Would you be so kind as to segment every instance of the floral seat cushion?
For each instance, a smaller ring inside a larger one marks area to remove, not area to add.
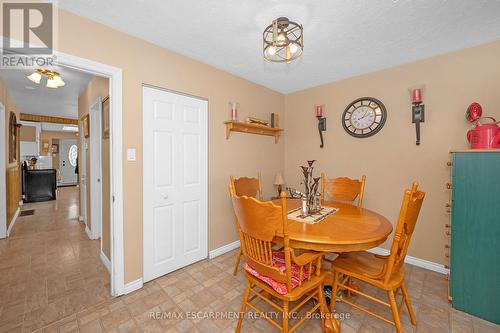
[[[278,293],[282,295],[287,294],[288,291],[286,283],[279,282],[269,277],[260,274],[247,263],[245,261],[244,268],[248,273],[266,283],[274,289]],[[272,256],[273,266],[278,268],[281,272],[285,273],[285,259],[284,252],[280,251],[273,251]],[[292,289],[296,288],[299,284],[300,266],[292,262],[291,268],[292,274],[291,285],[292,283]],[[305,265],[307,266],[303,266],[303,270],[301,282],[309,278],[310,274],[314,273],[315,268],[314,264],[312,267],[311,272],[309,272],[309,265]]]

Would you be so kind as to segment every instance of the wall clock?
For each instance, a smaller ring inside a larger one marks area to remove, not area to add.
[[[342,124],[347,133],[358,138],[365,138],[373,135],[380,131],[384,125],[387,117],[386,109],[382,102],[377,99],[370,97],[363,97],[355,100],[347,106],[342,115]]]

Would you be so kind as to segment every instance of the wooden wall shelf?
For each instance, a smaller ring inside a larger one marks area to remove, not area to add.
[[[231,132],[237,132],[253,134],[259,135],[272,136],[275,138],[275,143],[278,143],[281,133],[284,129],[277,128],[273,128],[266,126],[246,123],[233,121],[226,121],[224,123],[226,127],[226,139],[229,139]]]

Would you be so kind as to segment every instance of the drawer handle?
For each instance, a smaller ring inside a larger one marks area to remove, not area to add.
[[[449,265],[444,265],[444,268],[449,269],[450,268]]]
[[[449,253],[446,253],[445,256],[447,258],[451,257],[450,256]]]
[[[451,161],[449,161],[445,164],[450,167],[451,166],[453,165]]]
[[[446,186],[447,189],[451,189],[452,188],[452,184],[451,183],[447,183]]]
[[[445,244],[445,248],[448,249],[450,248],[450,245],[449,244]]]
[[[445,206],[446,207],[451,207],[450,203],[446,203]]]
[[[444,233],[448,236],[452,234],[451,233],[450,231],[446,231],[446,233]]]
[[[446,229],[447,228],[450,228],[452,226],[449,224],[445,224]]]
[[[451,213],[451,208],[447,208],[446,211],[447,213]]]

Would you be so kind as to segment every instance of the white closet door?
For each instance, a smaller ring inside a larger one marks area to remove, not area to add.
[[[148,281],[206,258],[208,254],[208,101],[148,87],[143,87],[143,203],[144,281]]]

